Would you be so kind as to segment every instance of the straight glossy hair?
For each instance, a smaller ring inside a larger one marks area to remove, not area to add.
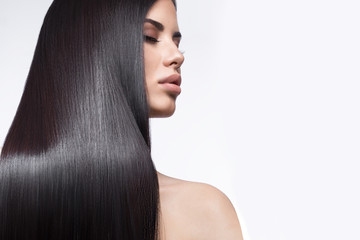
[[[54,0],[46,15],[42,26],[22,97],[14,119],[5,140],[0,159],[0,239],[9,240],[103,240],[118,239],[151,240],[159,238],[158,224],[159,220],[159,190],[157,173],[150,154],[149,113],[144,80],[143,41],[143,27],[145,16],[155,0]]]

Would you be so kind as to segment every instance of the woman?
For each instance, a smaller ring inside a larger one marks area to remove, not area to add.
[[[55,0],[49,9],[43,24],[21,101],[1,152],[0,169],[0,239],[211,239],[242,239],[240,226],[233,207],[227,197],[214,187],[205,184],[189,182],[168,177],[156,171],[150,156],[149,117],[169,117],[175,110],[175,101],[180,92],[180,68],[184,60],[182,53],[178,51],[181,35],[178,30],[175,1],[167,0]]]

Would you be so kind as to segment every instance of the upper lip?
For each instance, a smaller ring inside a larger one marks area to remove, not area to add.
[[[160,80],[159,83],[171,83],[175,84],[179,86],[181,85],[181,75],[177,74],[172,74],[174,75],[171,75]]]

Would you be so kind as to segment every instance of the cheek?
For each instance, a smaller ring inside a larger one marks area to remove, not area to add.
[[[151,46],[144,46],[144,60],[145,76],[146,84],[150,86],[151,85],[155,83],[161,76],[161,72],[160,74],[159,72],[161,61],[161,59],[154,49],[151,48]]]
[[[163,77],[166,73],[165,69],[162,66],[162,59],[160,54],[151,46],[144,46],[144,56],[145,78],[146,86],[148,102],[150,109],[150,117],[164,117],[171,116],[175,109],[175,105],[173,97],[170,97],[163,89],[159,87],[158,80]]]
[[[156,53],[150,46],[146,46],[145,44],[144,49],[144,60],[145,70],[149,70],[148,71],[154,68],[157,56],[156,57]]]

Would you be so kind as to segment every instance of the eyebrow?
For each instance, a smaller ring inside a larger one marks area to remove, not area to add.
[[[145,22],[148,22],[155,26],[159,31],[163,31],[164,29],[163,23],[162,25],[161,23],[151,19],[147,18],[146,17]]]
[[[164,27],[163,24],[152,19],[146,18],[144,22],[146,22],[150,23],[156,27],[159,31],[164,31]],[[175,32],[173,35],[173,37],[181,38],[182,36],[180,32]]]

